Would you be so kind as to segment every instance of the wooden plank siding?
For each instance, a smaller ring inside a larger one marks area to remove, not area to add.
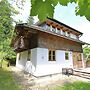
[[[78,52],[73,52],[73,57],[72,55],[73,59],[73,68],[75,69],[84,67],[82,65],[82,59],[80,60],[78,60],[78,57],[80,53]]]
[[[33,34],[31,33],[28,38],[27,38],[23,36],[18,37],[18,38],[14,43],[14,44],[13,48],[15,52],[20,52],[30,49],[38,47],[38,39],[37,34]]]
[[[86,67],[90,67],[90,60],[89,60],[87,61],[86,62]]]
[[[79,52],[83,52],[82,47],[82,43],[77,42],[75,41],[69,40],[69,39],[54,35],[49,33],[43,32],[39,30],[34,29],[27,27],[23,27],[22,29],[22,26],[17,26],[17,29],[16,27],[15,31],[17,34],[17,35],[13,41],[12,39],[12,46],[16,52],[20,52],[26,50],[38,47],[51,49],[58,50],[64,50],[69,51],[67,50],[72,51]],[[22,42],[23,40],[23,44]]]
[[[38,47],[51,49],[58,50],[66,50],[78,52],[83,52],[82,48],[82,44],[69,40],[65,39],[61,37],[60,39],[60,37],[49,34],[41,32],[39,32],[38,35]]]

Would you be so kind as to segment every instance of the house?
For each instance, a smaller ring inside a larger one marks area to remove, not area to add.
[[[12,46],[14,50],[17,54],[16,63],[16,67],[23,69],[27,71],[33,75],[38,77],[39,76],[43,76],[48,75],[61,73],[62,72],[62,68],[73,68],[77,69],[78,68],[82,68],[84,67],[83,58],[83,54],[82,45],[86,44],[78,39],[83,35],[83,33],[79,31],[54,19],[48,18],[45,21],[36,23],[37,24],[29,26],[26,24],[20,24],[16,25],[15,29],[16,35],[12,40]]]

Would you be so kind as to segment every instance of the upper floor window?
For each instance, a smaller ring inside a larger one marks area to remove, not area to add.
[[[70,37],[70,33],[68,31],[67,35],[68,33],[68,37]]]
[[[65,52],[65,60],[69,60],[69,52]]]
[[[59,29],[57,29],[57,33],[60,34],[61,34],[61,30]]]
[[[48,25],[46,25],[46,30],[50,30],[50,26]]]
[[[55,32],[56,32],[56,30],[53,26],[52,28],[52,31]]]
[[[66,32],[64,31],[63,30],[63,35],[66,36]]]
[[[56,59],[55,50],[49,50],[48,55],[48,60],[51,61],[56,61]]]
[[[78,38],[80,37],[76,36],[77,39],[80,39]]]

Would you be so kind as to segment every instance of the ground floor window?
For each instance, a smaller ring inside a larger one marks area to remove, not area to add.
[[[65,52],[65,60],[69,60],[69,52]]]
[[[30,61],[31,55],[31,50],[28,50],[27,61]]]
[[[51,61],[56,61],[56,57],[55,50],[49,50],[48,55],[48,60]]]
[[[21,53],[19,53],[19,58],[18,58],[20,61],[21,57]]]
[[[81,53],[78,53],[77,60],[80,61],[82,60],[82,56]]]

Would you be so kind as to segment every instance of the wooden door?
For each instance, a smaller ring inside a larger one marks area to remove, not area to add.
[[[75,69],[82,68],[82,60],[80,59],[79,58],[80,53],[76,52],[73,52],[73,68]]]

